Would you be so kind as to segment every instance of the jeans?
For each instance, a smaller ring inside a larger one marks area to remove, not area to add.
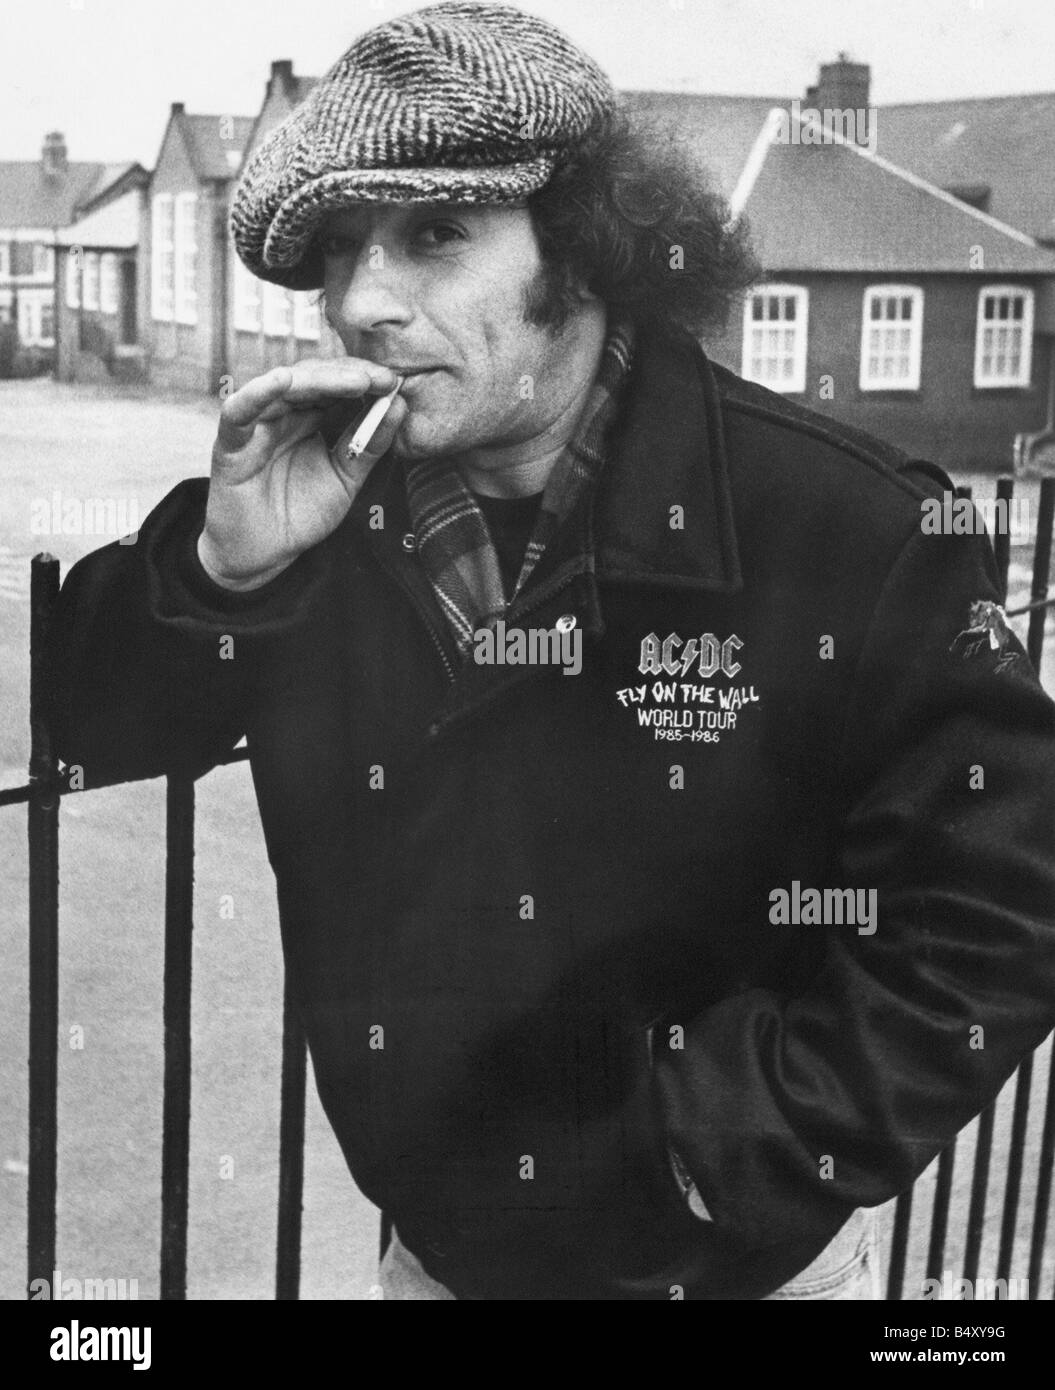
[[[814,1300],[880,1300],[882,1296],[880,1279],[878,1215],[874,1209],[858,1209],[819,1256],[797,1276],[766,1297],[765,1301]],[[381,1263],[376,1296],[389,1300],[457,1301],[450,1291],[427,1274],[414,1255],[402,1245],[394,1229],[390,1244]]]

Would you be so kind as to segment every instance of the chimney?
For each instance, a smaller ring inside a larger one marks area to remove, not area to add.
[[[835,62],[820,65],[817,85],[807,89],[807,103],[822,113],[829,110],[855,114],[855,120],[835,123],[835,128],[862,145],[869,145],[874,115],[869,108],[870,86],[870,65],[853,62],[845,52],[840,52]]]
[[[175,117],[185,113],[185,104],[182,102],[171,102],[171,116]]]
[[[283,60],[274,60],[271,65],[271,73],[268,85],[268,95],[273,94],[277,88],[281,87],[283,91],[288,93],[292,88],[294,84],[293,64],[292,60],[285,59]]]
[[[45,178],[60,178],[65,176],[68,169],[67,148],[63,133],[54,131],[46,134],[42,150],[42,168]]]

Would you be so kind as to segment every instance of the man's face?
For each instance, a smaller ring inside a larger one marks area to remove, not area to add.
[[[535,234],[527,208],[426,205],[362,205],[330,214],[319,239],[324,258],[326,316],[349,354],[389,366],[406,378],[401,391],[409,410],[391,451],[402,459],[457,454],[474,449],[524,443],[541,433],[569,402],[569,386],[562,378],[562,338],[525,320],[525,293],[542,265]]]

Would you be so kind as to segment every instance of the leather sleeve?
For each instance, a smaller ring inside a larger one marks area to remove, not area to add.
[[[242,738],[266,641],[303,620],[325,568],[325,557],[313,554],[301,559],[270,583],[244,595],[217,586],[201,568],[195,548],[204,517],[209,480],[197,477],[177,485],[147,517],[134,544],[113,542],[74,564],[61,589],[47,642],[47,718],[58,757],[69,766],[81,767],[85,787],[178,772],[198,777]]]
[[[875,934],[861,935],[851,926],[816,927],[827,934],[823,963],[806,991],[790,999],[756,988],[711,1007],[686,1029],[685,1051],[657,1054],[656,1083],[668,1141],[689,1171],[719,1232],[760,1245],[830,1233],[855,1207],[877,1205],[908,1187],[930,1162],[997,1093],[1021,1059],[1055,1026],[1055,714],[1015,636],[979,625],[977,603],[997,601],[997,575],[984,537],[922,535],[917,525],[886,579],[860,654],[842,738],[841,880],[829,886],[877,889],[878,915]]]

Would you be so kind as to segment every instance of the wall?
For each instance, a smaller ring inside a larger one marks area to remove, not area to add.
[[[1043,282],[1027,277],[931,275],[809,275],[772,273],[770,280],[805,286],[810,291],[806,391],[788,398],[878,436],[917,457],[926,457],[947,468],[1000,471],[1011,469],[1014,434],[1041,428],[1046,412],[1047,382],[1052,360],[1052,337],[1035,334],[1030,388],[975,389],[973,379],[978,288],[1003,280],[1038,288]],[[859,386],[861,322],[864,289],[870,285],[890,282],[918,285],[924,289],[923,328],[920,387],[918,392],[862,392]],[[703,340],[709,355],[740,373],[743,318],[739,307],[733,311],[726,333]],[[831,375],[834,397],[821,399],[821,377]]]
[[[218,270],[215,230],[217,216],[223,217],[225,208],[217,208],[215,190],[210,184],[199,185],[176,120],[169,125],[149,191],[139,269],[141,337],[148,357],[150,379],[161,388],[213,393],[219,391],[216,324],[224,309],[217,302]],[[192,325],[154,319],[152,313],[152,211],[154,198],[160,194],[177,194],[185,192],[196,192],[197,278],[197,323]]]

